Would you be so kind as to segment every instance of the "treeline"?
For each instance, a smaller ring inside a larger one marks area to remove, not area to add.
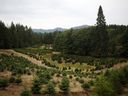
[[[95,28],[97,27],[89,27],[91,28],[87,28],[78,30],[72,30],[74,29],[68,30],[66,31],[58,34],[55,39],[53,46],[55,51],[60,51],[66,54],[82,55],[85,56],[97,56],[99,48],[95,46],[99,44],[97,43],[101,43],[96,39],[97,37],[96,33],[94,36]],[[107,53],[107,56],[115,56],[128,57],[128,26],[118,25],[110,25],[106,27],[107,29],[109,39],[107,44],[108,44],[107,46],[105,45],[107,48],[106,52],[102,51],[101,52],[106,55]],[[103,40],[102,43],[105,43],[105,40]],[[104,49],[104,45],[103,47]]]
[[[55,39],[57,34],[62,33],[58,31],[54,31],[56,32],[52,32],[46,33],[47,32],[43,33],[42,34],[42,43],[45,44],[53,44],[54,43],[54,39]]]
[[[78,55],[89,56],[100,57],[115,56],[128,57],[128,26],[118,25],[108,25],[107,27],[105,20],[105,16],[104,18],[102,7],[100,6],[98,14],[97,22],[96,26],[93,26],[88,28],[77,30],[75,30],[71,29],[61,33],[57,34],[55,40],[54,38],[54,42],[53,47],[55,51],[59,51],[65,54],[71,54]]]
[[[18,48],[32,46],[36,44],[38,44],[42,43],[42,35],[39,33],[34,33],[30,27],[24,26],[20,24],[16,24],[16,25],[12,22],[10,27],[9,25],[9,27],[4,24],[4,22],[0,21],[0,48]]]
[[[87,28],[81,29],[73,29],[67,30],[64,32],[45,33],[43,35],[43,43],[48,44],[53,44],[53,48],[55,51],[59,51],[65,54],[70,54],[84,56],[102,57],[111,57],[109,56],[116,57],[128,57],[128,26],[122,25],[106,25],[105,17],[103,13],[102,7],[100,6],[99,8],[97,22],[96,21],[96,26],[91,26]]]
[[[32,29],[22,25],[18,24],[14,25],[12,22],[11,26],[7,27],[4,23],[0,21],[0,48],[15,48],[26,47],[31,46],[37,44],[52,44],[55,51],[59,51],[65,54],[69,54],[85,56],[102,57],[106,57],[110,56],[115,57],[119,56],[124,57],[128,57],[128,26],[120,25],[106,25],[104,13],[103,15],[103,11],[101,5],[99,8],[97,22],[96,21],[96,26],[92,26],[88,28],[80,29],[73,29],[67,30],[64,32],[43,33],[36,33],[32,32]]]

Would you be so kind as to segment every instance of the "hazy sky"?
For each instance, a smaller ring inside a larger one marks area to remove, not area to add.
[[[93,25],[96,23],[97,13],[99,5],[102,5],[107,24],[124,24],[128,25],[128,0],[0,0],[0,20],[4,21],[6,24],[10,24],[12,20],[15,23],[21,23],[21,24],[30,26],[33,28],[43,28],[43,29],[59,27],[67,28],[71,27],[85,24],[89,25]]]

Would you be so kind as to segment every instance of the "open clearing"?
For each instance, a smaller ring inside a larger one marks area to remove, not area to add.
[[[4,54],[8,56],[15,57],[21,57],[29,61],[33,64],[36,65],[34,70],[38,70],[40,68],[36,67],[38,66],[41,68],[46,68],[50,73],[50,70],[54,70],[55,72],[50,81],[53,81],[55,84],[55,89],[58,94],[59,95],[61,91],[59,88],[60,83],[62,79],[62,77],[66,75],[68,77],[70,84],[70,96],[78,96],[75,94],[81,94],[81,96],[88,96],[86,95],[90,93],[90,91],[86,90],[81,87],[83,81],[84,82],[89,82],[95,80],[95,78],[106,71],[106,70],[117,69],[127,66],[128,64],[127,62],[119,63],[109,68],[105,68],[100,70],[96,70],[90,71],[96,67],[91,65],[89,65],[85,63],[81,64],[78,62],[74,63],[76,64],[69,63],[71,62],[65,63],[66,62],[60,63],[56,62],[58,61],[53,61],[51,58],[52,53],[42,54],[39,55],[34,53],[34,54],[35,55],[31,56],[28,54],[23,53],[14,51],[15,50],[10,49],[6,50],[2,49],[0,50],[0,54]],[[21,75],[22,83],[18,84],[9,84],[9,86],[4,90],[0,90],[0,94],[3,94],[0,96],[20,96],[20,93],[26,88],[30,90],[31,90],[32,84],[35,77],[37,77],[35,72],[34,71],[30,73],[32,74],[23,74]],[[12,76],[12,72],[7,70],[2,71],[4,72],[0,72],[0,77],[5,78],[9,78]],[[43,84],[42,87],[42,93],[46,88],[46,84]],[[39,59],[33,57],[33,56],[42,57]],[[93,86],[92,86],[90,90],[92,91],[93,90]],[[30,49],[33,50],[37,50],[34,48]],[[50,65],[46,64],[48,61]],[[56,66],[53,66],[54,65]],[[65,68],[67,69],[64,69]]]

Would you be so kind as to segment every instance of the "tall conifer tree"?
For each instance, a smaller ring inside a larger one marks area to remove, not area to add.
[[[108,52],[108,42],[109,40],[107,31],[106,26],[105,15],[104,17],[103,11],[101,6],[100,6],[98,11],[98,15],[96,29],[93,37],[95,37],[93,39],[95,43],[94,44],[94,48],[93,52],[94,50],[94,55],[98,57],[103,57],[107,56]]]

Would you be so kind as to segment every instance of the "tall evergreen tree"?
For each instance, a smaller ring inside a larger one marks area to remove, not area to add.
[[[97,27],[103,27],[101,28],[105,27],[104,28],[106,27],[106,23],[104,14],[103,13],[102,6],[100,6],[98,12],[97,25]]]
[[[93,44],[92,49],[93,47],[92,53],[93,55],[99,57],[103,57],[107,56],[108,50],[108,42],[109,40],[107,31],[106,26],[105,15],[104,17],[103,11],[101,6],[100,6],[98,11],[98,15],[96,28],[92,35],[93,35],[92,38],[93,36],[92,41],[93,39],[92,43],[93,42],[92,46]]]

